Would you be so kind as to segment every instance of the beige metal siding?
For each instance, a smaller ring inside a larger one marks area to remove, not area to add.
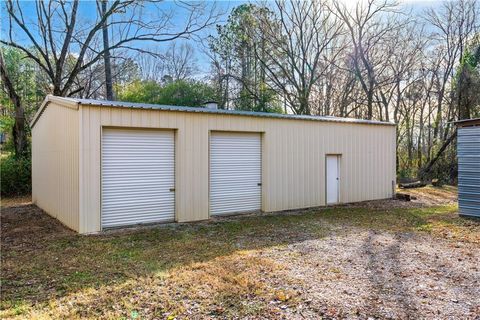
[[[387,198],[392,196],[392,183],[395,179],[395,126],[266,118],[245,116],[131,109],[124,108],[84,106],[81,117],[82,126],[80,139],[82,155],[80,170],[81,188],[80,193],[81,213],[80,232],[94,232],[100,230],[100,146],[102,126],[122,127],[176,129],[176,216],[178,222],[208,219],[209,161],[209,135],[211,131],[262,132],[262,211],[275,211],[325,205],[325,154],[341,154],[340,175],[340,202],[353,202],[366,200]]]
[[[35,204],[73,230],[79,231],[79,123],[79,112],[76,108],[69,106],[60,106],[54,103],[49,103],[32,129],[32,199]]]

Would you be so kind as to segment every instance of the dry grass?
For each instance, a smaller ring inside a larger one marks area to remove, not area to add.
[[[26,205],[31,203],[31,196],[29,195],[25,196],[22,196],[6,198],[2,198],[0,201],[1,206],[2,208],[6,208],[13,207],[21,205]]]
[[[456,187],[450,186],[437,187],[429,186],[425,186],[427,187],[402,190],[400,192],[405,192],[417,197],[422,203],[429,205],[437,205],[454,204],[457,200],[457,191]]]
[[[283,258],[291,256],[291,261],[303,261],[300,254],[287,248],[295,244],[319,242],[365,232],[392,233],[417,233],[426,235],[426,239],[437,239],[454,243],[459,241],[468,246],[480,244],[480,224],[476,221],[459,218],[454,205],[428,207],[402,208],[403,203],[390,200],[388,208],[370,203],[354,207],[325,208],[266,215],[241,216],[204,223],[172,225],[146,229],[129,230],[95,236],[80,236],[66,229],[33,205],[11,206],[2,210],[2,292],[0,317],[5,318],[156,318],[263,317],[267,318],[300,317],[302,309],[309,305],[308,298],[301,290],[302,286],[294,276],[289,276],[289,265]],[[345,265],[332,261],[335,267],[329,267],[329,271],[311,281],[328,281],[341,276]],[[430,197],[451,197],[455,190],[447,187],[424,191]],[[328,318],[326,310],[317,307],[310,307],[310,311]],[[281,259],[273,253],[282,251]]]

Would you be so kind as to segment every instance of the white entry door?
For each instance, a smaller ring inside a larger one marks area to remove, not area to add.
[[[102,190],[102,208],[101,217],[102,227],[112,227],[148,223],[174,221],[175,209],[175,169],[174,131],[111,129],[104,129],[102,137],[102,158],[101,162]]]
[[[261,141],[260,134],[255,133],[212,132],[210,139],[210,215],[218,215],[259,210],[261,209]]]
[[[327,204],[335,204],[339,202],[339,181],[340,176],[339,167],[339,162],[340,156],[336,155],[327,155],[326,160],[326,192]]]

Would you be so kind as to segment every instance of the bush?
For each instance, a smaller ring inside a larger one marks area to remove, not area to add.
[[[31,160],[29,156],[17,158],[12,154],[1,159],[0,172],[0,178],[1,196],[13,196],[26,195],[31,193]]]
[[[215,89],[209,85],[200,81],[188,80],[177,80],[163,85],[154,81],[136,81],[123,87],[118,87],[118,92],[117,96],[118,100],[123,101],[146,103],[183,106],[200,107],[208,100],[216,100]]]

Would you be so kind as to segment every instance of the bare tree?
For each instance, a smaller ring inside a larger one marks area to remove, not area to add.
[[[166,74],[170,75],[174,81],[179,80],[184,80],[193,76],[198,70],[197,61],[195,56],[195,52],[193,46],[189,43],[184,42],[179,44],[176,42],[172,42],[165,55],[165,59],[164,61]]]
[[[105,83],[106,92],[106,96],[107,100],[114,100],[113,85],[112,72],[110,52],[109,45],[109,38],[108,31],[107,20],[105,20],[102,26],[102,32],[104,55]],[[99,7],[100,15],[103,16],[107,13],[107,4],[108,0],[100,0],[96,3],[100,2]]]
[[[278,23],[265,23],[262,31],[265,35],[266,42],[265,57],[256,55],[266,70],[266,74],[276,89],[283,93],[284,98],[293,112],[297,114],[311,114],[311,108],[310,103],[313,86],[326,70],[327,66],[322,61],[324,52],[333,44],[333,40],[341,33],[341,24],[327,8],[324,2],[316,1],[297,1],[293,0],[287,2],[279,0],[275,2],[274,10]]]
[[[24,52],[26,57],[35,61],[47,77],[51,85],[53,94],[60,96],[72,96],[85,89],[75,86],[77,77],[99,61],[108,52],[120,49],[126,49],[144,53],[145,49],[138,44],[142,42],[152,42],[156,43],[191,37],[197,32],[215,23],[219,15],[212,5],[205,3],[178,3],[176,9],[186,15],[185,22],[181,25],[172,22],[174,14],[171,10],[167,10],[162,7],[162,2],[153,0],[140,2],[132,0],[116,0],[108,3],[104,12],[99,13],[93,22],[82,21],[79,15],[79,1],[66,2],[58,0],[41,1],[35,2],[36,16],[34,24],[30,23],[31,17],[26,18],[24,14],[25,6],[30,4],[22,2],[9,0],[3,4],[8,19],[5,23],[6,33],[2,33],[1,44],[17,48]],[[110,41],[107,48],[98,46],[99,40],[105,28],[114,31],[114,36]],[[74,53],[75,62],[71,64],[66,62]]]
[[[479,3],[475,0],[460,0],[455,2],[444,2],[440,8],[430,9],[427,13],[427,20],[434,28],[431,36],[435,54],[439,56],[438,68],[435,69],[433,91],[435,107],[433,126],[433,136],[429,140],[428,161],[421,171],[422,176],[427,176],[432,170],[434,165],[439,159],[456,136],[455,128],[452,128],[451,122],[457,118],[462,110],[458,109],[460,105],[455,102],[455,91],[451,88],[462,83],[462,72],[457,76],[457,68],[464,58],[466,49],[480,31],[479,10]],[[433,156],[434,145],[438,145],[438,149]],[[460,83],[454,84],[459,78]]]
[[[18,156],[22,156],[25,152],[27,143],[25,129],[25,111],[23,107],[20,95],[18,94],[12,81],[8,74],[7,67],[4,60],[3,55],[1,48],[0,49],[0,78],[1,78],[6,91],[15,109],[15,115],[13,131],[13,138],[15,149],[15,154]]]
[[[149,54],[141,55],[135,58],[136,61],[140,69],[142,79],[160,82],[164,81],[168,76],[172,81],[190,79],[197,73],[199,69],[197,64],[197,60],[194,48],[190,43],[186,42],[178,43],[174,40],[166,50],[149,49]]]
[[[267,83],[265,63],[270,63],[266,54],[266,42],[265,25],[274,23],[272,10],[264,5],[247,3],[234,8],[229,16],[226,24],[217,27],[218,35],[209,37],[208,45],[210,50],[207,54],[211,57],[214,84],[215,83],[223,104],[233,108],[254,111],[269,111],[278,110],[278,95]],[[260,59],[264,60],[264,64],[260,63]]]
[[[161,82],[163,77],[166,73],[165,53],[161,51],[157,48],[148,48],[148,54],[143,54],[136,57],[135,60],[139,68],[140,74],[140,78],[143,80]]]
[[[472,116],[474,107],[480,104],[480,93],[478,89],[480,88],[480,74],[477,69],[480,65],[480,35],[478,33],[470,51],[466,56],[459,69],[454,93],[459,119],[470,119]]]
[[[85,72],[80,73],[75,80],[75,87],[85,88],[76,95],[82,98],[95,99],[105,99],[106,95],[103,89],[106,87],[105,83],[106,79],[105,74],[105,66],[101,63],[97,63],[88,68]],[[112,61],[114,62],[111,66],[112,79],[115,79],[117,90],[121,89],[123,86],[139,78],[140,75],[138,63],[131,58],[126,57],[122,59],[117,58]]]
[[[434,42],[438,46],[437,52],[441,57],[441,69],[438,74],[436,88],[437,92],[436,103],[436,115],[435,117],[433,139],[438,139],[442,132],[442,117],[444,114],[444,105],[450,97],[446,93],[447,89],[454,75],[455,68],[461,58],[467,45],[475,34],[479,29],[479,23],[478,16],[480,15],[478,1],[474,0],[460,0],[453,2],[443,2],[440,10],[433,8],[427,11],[427,20],[434,28],[432,35]],[[444,138],[448,133],[448,129],[444,133]],[[446,112],[452,114],[450,109]]]
[[[384,58],[388,57],[389,53],[385,52],[386,46],[382,46],[382,42],[388,37],[390,33],[394,32],[403,26],[402,22],[397,20],[395,14],[398,3],[385,0],[381,1],[373,0],[368,0],[365,4],[361,2],[357,3],[355,10],[349,10],[345,5],[338,2],[333,2],[334,7],[332,11],[336,15],[344,22],[349,34],[353,48],[352,63],[356,75],[366,96],[367,119],[373,119],[373,113],[375,94],[375,90],[380,84],[380,75],[384,72],[387,65]]]
[[[229,108],[230,94],[230,79],[229,75],[231,67],[231,58],[223,56],[210,48],[204,52],[209,56],[211,68],[210,73],[210,79],[216,91],[216,94],[219,99],[218,103],[220,108],[227,109]]]

